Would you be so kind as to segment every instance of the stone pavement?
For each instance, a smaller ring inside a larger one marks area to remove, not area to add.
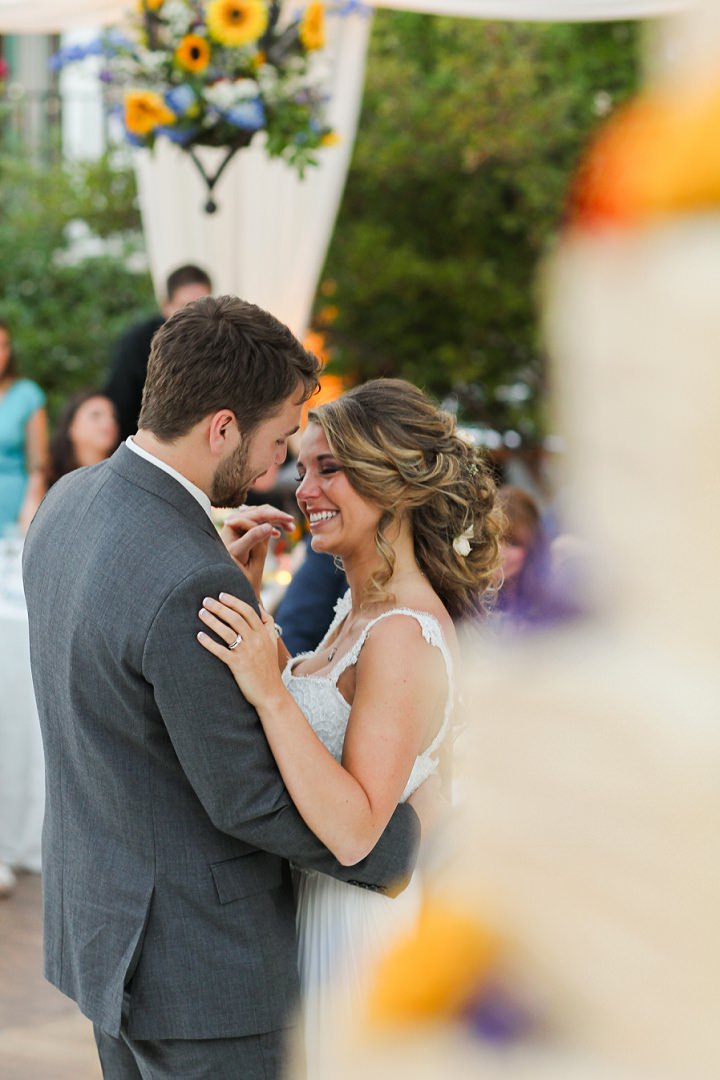
[[[90,1023],[80,1014],[76,1006],[44,980],[42,974],[41,890],[39,876],[34,874],[18,874],[18,887],[11,898],[0,900],[0,1077],[4,1080],[102,1080]]]

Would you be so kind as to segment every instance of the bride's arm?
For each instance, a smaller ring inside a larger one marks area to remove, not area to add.
[[[203,633],[200,642],[228,665],[245,697],[255,706],[287,789],[306,824],[344,865],[354,865],[370,852],[381,835],[401,797],[417,754],[432,736],[445,696],[445,671],[440,651],[424,643],[417,621],[401,617],[384,620],[376,626],[363,647],[356,668],[356,690],[345,740],[342,764],[337,762],[317,737],[279,676],[271,619],[264,626],[252,608],[235,598],[223,596],[224,604],[207,598],[202,619],[227,644],[223,645]],[[239,633],[243,640],[232,650],[227,648]]]

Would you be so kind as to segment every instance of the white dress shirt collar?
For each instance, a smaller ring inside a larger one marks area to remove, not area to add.
[[[186,489],[197,501],[212,520],[212,513],[211,502],[207,494],[194,484],[186,477],[168,464],[153,455],[141,447],[129,436],[124,444],[133,452],[172,477]]]

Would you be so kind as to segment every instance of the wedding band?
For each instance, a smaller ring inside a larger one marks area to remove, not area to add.
[[[242,641],[242,637],[238,634],[234,642],[227,647],[231,650],[236,648]]]

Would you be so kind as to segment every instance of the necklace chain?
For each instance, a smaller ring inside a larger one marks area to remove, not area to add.
[[[405,571],[399,574],[395,579],[396,581],[405,577],[412,576],[419,574],[420,577],[425,578],[426,576],[419,568]],[[330,649],[327,655],[327,662],[331,664],[338,650],[338,642],[336,642]]]

